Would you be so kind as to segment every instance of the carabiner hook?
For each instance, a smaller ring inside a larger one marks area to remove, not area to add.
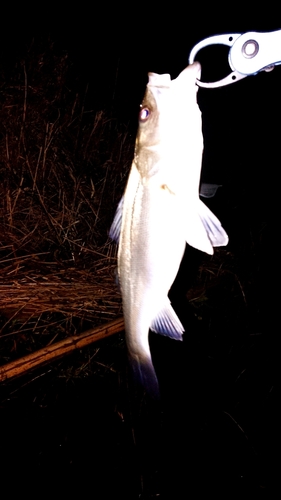
[[[206,47],[211,45],[220,44],[232,47],[236,41],[241,35],[239,32],[234,34],[229,34],[215,35],[207,38],[201,41],[193,47],[190,53],[189,58],[189,64],[191,64],[195,61],[195,57],[200,50]],[[234,69],[231,64],[230,58],[228,58],[230,66],[233,71],[226,77],[218,81],[214,82],[202,82],[201,80],[197,80],[197,86],[205,88],[217,88],[223,86],[228,85],[244,78],[247,76],[242,74]]]
[[[215,82],[204,82],[197,80],[198,87],[208,88],[216,88],[230,84],[240,80],[250,75],[254,75],[261,71],[271,71],[277,65],[281,64],[281,30],[267,33],[251,32],[240,34],[228,34],[211,36],[201,41],[193,47],[190,53],[189,60],[189,64],[193,63],[197,54],[201,49],[210,45],[221,44],[229,46],[228,62],[232,71],[227,77]]]

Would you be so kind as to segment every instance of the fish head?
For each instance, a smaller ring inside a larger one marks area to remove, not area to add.
[[[161,147],[164,138],[165,126],[164,128],[165,118],[169,115],[166,111],[171,84],[171,78],[169,74],[160,75],[155,73],[149,73],[148,76],[149,79],[144,97],[140,107],[139,118],[139,124],[135,147],[135,162],[140,173],[143,178],[149,176],[153,168],[161,159],[162,154]]]
[[[143,179],[147,179],[157,173],[160,168],[165,170],[188,168],[189,163],[196,172],[196,184],[199,184],[202,160],[203,144],[201,113],[197,103],[197,97],[198,87],[195,82],[201,75],[201,68],[200,63],[196,62],[183,70],[176,79],[171,79],[169,74],[148,73],[149,79],[139,115],[139,125],[135,148],[135,163]]]

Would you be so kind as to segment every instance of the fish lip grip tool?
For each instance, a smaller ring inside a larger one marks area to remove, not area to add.
[[[281,30],[270,32],[253,32],[216,35],[204,39],[194,46],[189,55],[189,65],[195,61],[196,56],[200,50],[208,46],[218,44],[229,46],[228,62],[231,69],[231,73],[223,79],[213,82],[204,82],[197,80],[198,87],[208,88],[216,88],[228,85],[236,82],[250,75],[255,75],[261,71],[271,71],[277,65],[281,64]]]

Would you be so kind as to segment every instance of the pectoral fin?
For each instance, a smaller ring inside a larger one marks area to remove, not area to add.
[[[109,237],[113,240],[118,244],[119,242],[121,230],[122,216],[123,212],[124,200],[124,196],[123,196],[120,201],[117,208],[112,224],[109,231]]]
[[[208,183],[202,183],[200,187],[200,191],[199,193],[201,197],[206,198],[211,198],[215,196],[217,191],[219,187],[223,187],[220,185]]]

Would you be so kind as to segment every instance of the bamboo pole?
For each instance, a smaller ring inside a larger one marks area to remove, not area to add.
[[[26,373],[38,366],[42,365],[68,354],[73,351],[84,347],[92,343],[118,333],[124,330],[124,322],[123,317],[113,320],[113,321],[88,330],[82,334],[73,336],[65,339],[52,345],[48,346],[28,355],[0,367],[0,382]]]

